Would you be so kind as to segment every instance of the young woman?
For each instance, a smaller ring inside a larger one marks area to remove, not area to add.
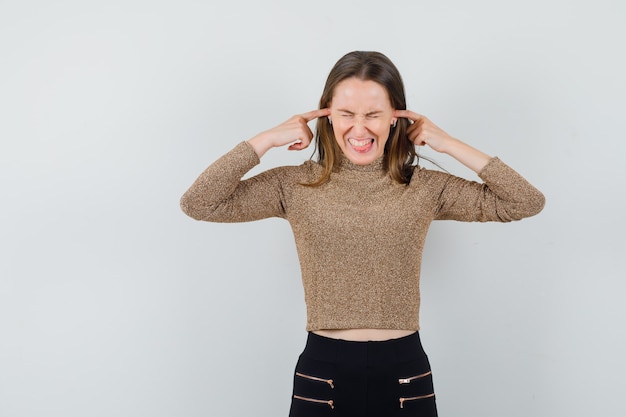
[[[535,215],[543,209],[544,196],[510,167],[447,134],[425,117],[406,109],[403,81],[395,65],[381,53],[356,51],[343,56],[330,71],[318,109],[301,114],[242,143],[213,163],[201,174],[181,199],[182,210],[194,219],[216,222],[243,222],[278,216],[290,222],[298,249],[306,302],[308,340],[296,366],[290,417],[323,416],[437,416],[430,364],[419,340],[419,279],[422,250],[430,222],[439,219],[507,222]],[[318,158],[296,166],[277,167],[248,179],[241,179],[272,148],[286,146],[291,150],[305,150],[315,138],[307,123],[317,120],[315,140]],[[415,145],[425,145],[449,155],[476,172],[485,183],[472,182],[440,171],[419,168]]]

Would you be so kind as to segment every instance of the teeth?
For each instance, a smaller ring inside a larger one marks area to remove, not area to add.
[[[350,137],[349,141],[353,146],[357,147],[361,147],[369,145],[372,141],[372,139],[358,140],[351,138]]]

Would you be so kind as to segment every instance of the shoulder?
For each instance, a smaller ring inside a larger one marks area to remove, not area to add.
[[[285,165],[269,169],[260,175],[275,177],[274,178],[285,186],[302,184],[303,183],[309,183],[315,181],[321,175],[322,169],[320,165],[316,162],[311,160],[308,160],[299,165]]]
[[[442,184],[444,183],[454,176],[451,174],[440,170],[430,169],[418,166],[414,167],[413,175],[410,182],[411,186],[418,185],[423,186],[427,185]]]

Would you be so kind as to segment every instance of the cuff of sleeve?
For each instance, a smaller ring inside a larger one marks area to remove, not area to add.
[[[484,180],[486,178],[484,177],[489,177],[491,173],[500,169],[500,168],[504,163],[497,157],[492,157],[488,162],[478,174],[479,177]]]
[[[260,159],[255,151],[251,145],[247,141],[243,141],[233,149],[244,158],[245,156],[247,162],[254,166],[260,164]]]

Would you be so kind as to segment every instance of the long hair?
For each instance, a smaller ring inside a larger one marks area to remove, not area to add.
[[[319,104],[320,109],[326,108],[330,106],[336,86],[344,80],[354,77],[364,81],[373,81],[379,84],[386,90],[393,109],[400,110],[406,110],[406,102],[404,86],[400,73],[390,59],[380,52],[360,51],[353,51],[343,56],[334,66],[329,73]],[[411,178],[415,162],[418,157],[413,143],[408,139],[407,132],[409,121],[404,118],[398,118],[396,126],[391,128],[389,136],[385,146],[383,158],[383,169],[396,181],[402,184],[408,184]],[[321,177],[309,186],[319,186],[328,181],[332,172],[337,171],[342,152],[336,141],[334,132],[328,118],[324,117],[318,119],[316,124],[315,147],[318,163],[324,168]]]

